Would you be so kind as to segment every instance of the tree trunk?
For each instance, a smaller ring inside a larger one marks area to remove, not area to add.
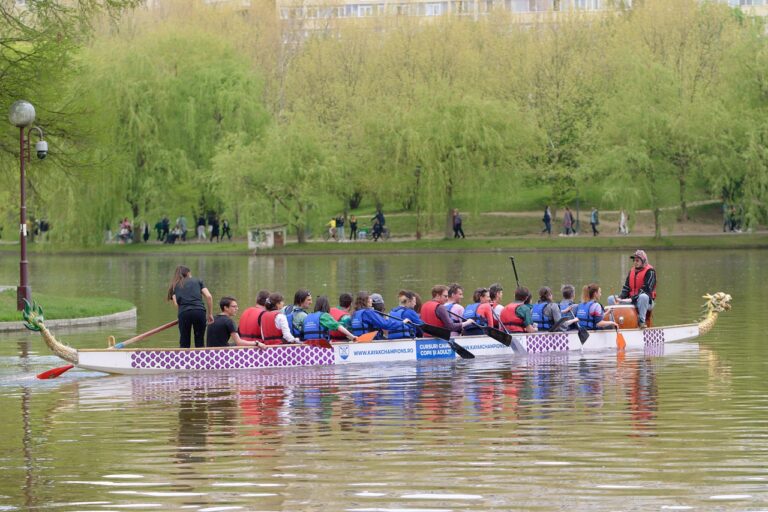
[[[687,183],[686,182],[687,169],[684,167],[682,167],[679,172],[678,176],[679,186],[680,207],[681,209],[679,219],[681,222],[685,222],[689,219],[687,209],[687,204],[685,199],[686,187]]]
[[[655,232],[654,236],[658,239],[661,238],[661,211],[659,207],[654,207],[654,216]]]

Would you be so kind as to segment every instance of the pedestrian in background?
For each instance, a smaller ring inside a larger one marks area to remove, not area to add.
[[[545,206],[544,214],[542,220],[545,226],[541,233],[547,232],[546,233],[551,236],[551,223],[552,217],[549,205]]]
[[[459,212],[458,208],[454,208],[452,215],[453,217],[453,222],[454,238],[466,238],[462,228],[462,218]]]

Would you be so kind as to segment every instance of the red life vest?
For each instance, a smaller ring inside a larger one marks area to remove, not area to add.
[[[257,341],[261,340],[261,332],[260,323],[261,317],[266,311],[263,306],[257,305],[246,309],[243,313],[238,328],[238,333],[243,340],[250,341]]]
[[[339,323],[343,317],[350,314],[345,310],[338,308],[334,307],[330,309],[329,314]],[[347,340],[346,335],[337,330],[335,330],[330,332],[330,336],[332,340]]]
[[[636,268],[632,268],[629,275],[630,297],[633,297],[639,294],[644,283],[645,276],[649,270],[654,268],[649,264],[647,264],[638,271]],[[651,299],[656,300],[656,286],[654,283],[654,287],[651,293]]]
[[[423,304],[420,313],[421,318],[424,323],[438,327],[445,327],[443,323],[439,318],[436,313],[436,309],[441,305],[437,300],[432,299]],[[425,333],[424,333],[424,337],[432,337]]]
[[[268,345],[278,345],[283,342],[283,338],[281,329],[277,327],[275,320],[280,311],[278,309],[273,311],[268,311],[263,314],[261,318],[260,328],[264,343]]]
[[[525,303],[521,302],[513,302],[504,307],[501,313],[500,318],[501,322],[505,325],[510,332],[524,332],[524,319],[517,315],[517,308]]]

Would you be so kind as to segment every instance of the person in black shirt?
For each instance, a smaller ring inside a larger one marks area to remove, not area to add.
[[[238,346],[257,346],[264,348],[264,344],[257,341],[250,341],[242,340],[239,335],[233,319],[239,308],[236,299],[232,297],[223,297],[219,303],[221,314],[214,317],[214,321],[207,326],[207,330],[206,337],[207,347],[224,347],[228,346],[230,339]]]
[[[196,349],[204,347],[204,338],[206,323],[213,323],[212,306],[212,296],[202,281],[191,276],[191,271],[187,266],[179,265],[176,269],[168,289],[167,300],[172,301],[178,310],[178,325],[180,336],[180,348],[190,348],[191,342],[191,331],[194,330],[195,344]]]

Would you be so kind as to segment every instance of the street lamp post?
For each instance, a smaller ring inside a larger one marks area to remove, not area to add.
[[[20,224],[19,228],[20,248],[20,278],[17,290],[17,310],[21,311],[24,307],[24,300],[31,301],[31,289],[29,285],[28,273],[27,248],[26,184],[25,169],[25,157],[29,160],[29,133],[25,139],[25,129],[29,127],[34,123],[36,113],[33,105],[26,101],[20,100],[13,103],[10,108],[9,117],[10,123],[19,128],[20,152]],[[47,143],[42,140],[42,130],[34,126],[39,133],[41,140],[36,146],[37,154],[40,159],[45,158],[47,151]]]

